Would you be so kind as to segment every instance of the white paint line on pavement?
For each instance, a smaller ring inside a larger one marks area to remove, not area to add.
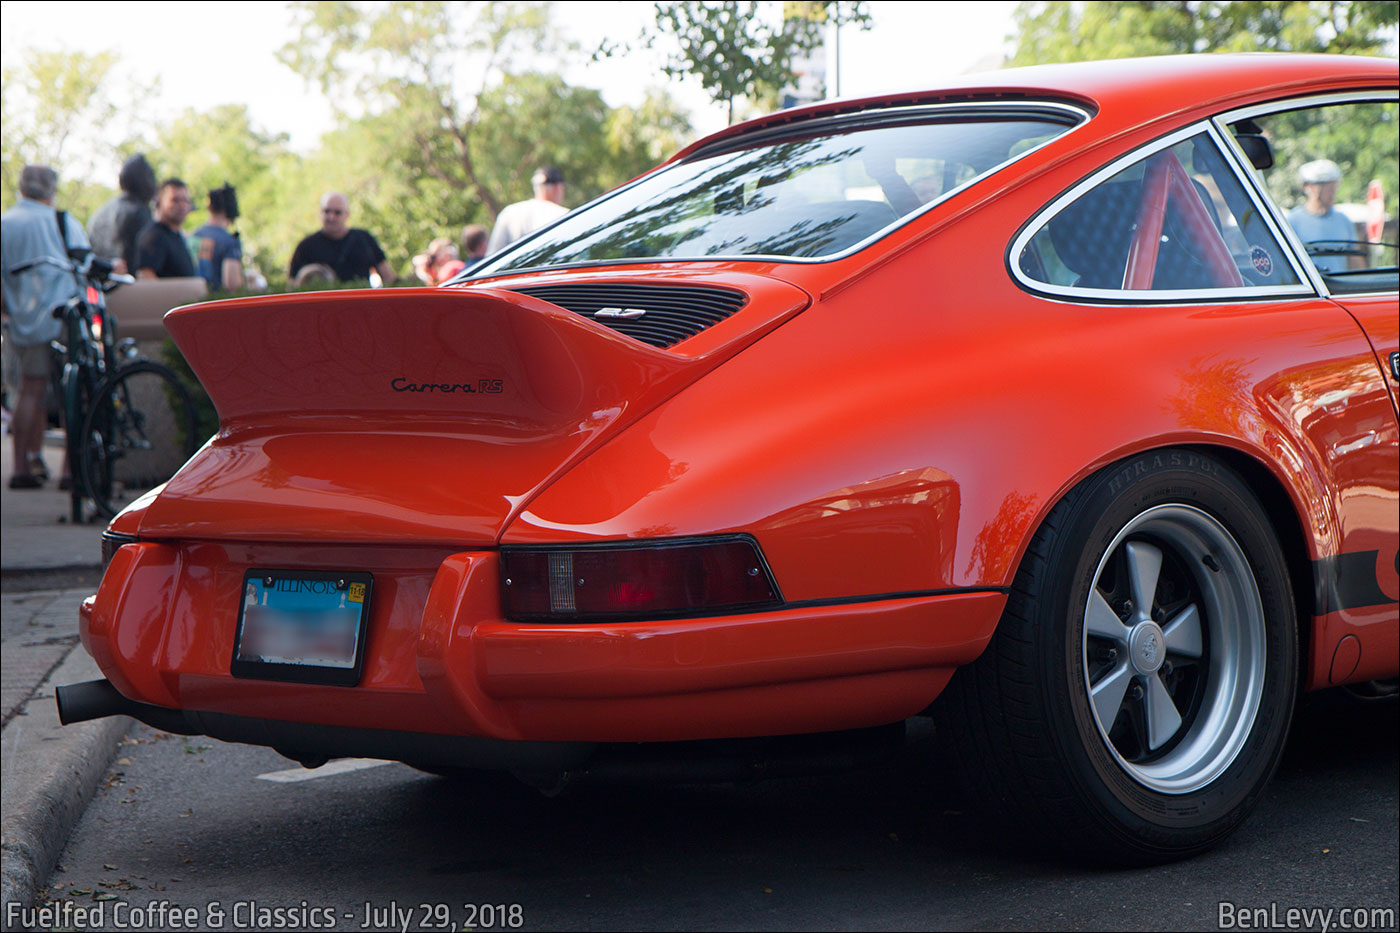
[[[355,758],[335,760],[314,769],[296,768],[257,775],[256,779],[278,783],[292,783],[306,781],[373,768],[394,763],[386,760]]]

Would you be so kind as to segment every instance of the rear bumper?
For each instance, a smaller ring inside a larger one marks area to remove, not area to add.
[[[537,742],[671,741],[856,729],[900,720],[921,711],[941,690],[957,666],[973,661],[985,645],[1005,602],[1004,593],[975,591],[783,609],[753,614],[659,622],[569,625],[516,624],[501,618],[497,557],[492,551],[405,556],[395,566],[377,569],[363,677],[357,687],[316,686],[234,678],[229,673],[243,565],[277,566],[278,555],[233,553],[217,545],[181,547],[145,541],[120,548],[96,594],[82,605],[80,630],[85,644],[117,691],[131,700],[171,710],[350,729]],[[323,559],[349,567],[350,554],[327,553]]]

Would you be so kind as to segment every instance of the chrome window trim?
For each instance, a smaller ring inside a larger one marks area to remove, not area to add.
[[[1054,100],[1029,99],[1022,101],[999,100],[967,101],[888,108],[884,112],[892,120],[934,117],[949,111],[980,110],[1040,110],[1055,111],[1075,117],[1078,121],[1063,132],[1000,163],[974,178],[943,193],[926,204],[840,252],[814,257],[796,257],[777,254],[744,253],[695,256],[639,257],[590,260],[499,270],[480,269],[481,278],[510,276],[547,270],[584,268],[638,264],[753,261],[810,265],[837,261],[853,255],[915,220],[971,187],[986,181],[1022,159],[1075,133],[1091,122],[1094,114],[1086,108]],[[595,206],[624,192],[672,165],[666,163],[574,210]],[[489,259],[502,258],[567,218],[566,214],[550,225],[513,244],[505,251]],[[873,118],[876,111],[863,111],[858,113],[810,119],[814,126],[824,125],[843,116]],[[674,164],[679,165],[696,158],[708,157],[703,150]],[[465,284],[476,280],[474,275],[451,284]],[[785,125],[789,129],[800,126],[804,120]],[[724,149],[714,155],[734,150]]]
[[[1138,305],[1177,302],[1206,301],[1234,298],[1263,300],[1282,297],[1312,296],[1316,294],[1306,275],[1299,275],[1300,283],[1293,285],[1231,287],[1203,289],[1159,289],[1139,290],[1090,288],[1056,285],[1031,278],[1021,268],[1019,257],[1032,238],[1070,204],[1092,188],[1128,167],[1193,136],[1204,134],[1211,138],[1219,151],[1220,141],[1208,119],[1191,124],[1134,149],[1087,176],[1043,207],[1012,241],[1008,256],[1008,266],[1019,285],[1029,292],[1072,299],[1091,299],[1097,301]],[[1283,243],[1279,243],[1280,251],[1299,274],[1295,259]],[[1251,184],[1243,184],[1247,197],[1258,203]],[[1234,165],[1229,150],[1221,150],[1221,157],[1227,164]],[[1267,206],[1263,206],[1263,216],[1270,217]]]
[[[1369,89],[1308,95],[1278,99],[1268,102],[1240,108],[1217,115],[1213,118],[1223,125],[1258,116],[1333,104],[1373,101],[1382,99],[1395,100],[1400,97],[1400,89],[1377,87]]]
[[[1286,257],[1300,283],[1312,284],[1315,293],[1321,293],[1320,284],[1310,263],[1301,262],[1299,257],[1306,255],[1295,242],[1290,226],[1276,215],[1275,208],[1261,184],[1246,156],[1235,141],[1232,133],[1218,125],[1211,119],[1208,132],[1215,140],[1225,162],[1229,165],[1247,196],[1254,205]]]
[[[1238,121],[1296,110],[1350,103],[1387,102],[1400,102],[1400,89],[1375,88],[1367,90],[1340,92],[1291,98],[1253,105],[1217,115],[1211,120],[1222,138],[1228,141],[1227,149],[1243,167],[1249,186],[1266,208],[1270,220],[1282,231],[1285,242],[1297,261],[1300,257],[1306,280],[1311,281],[1320,296],[1331,298],[1334,294],[1287,220],[1281,206],[1273,201],[1262,178],[1235,141],[1228,125]],[[1343,297],[1388,296],[1396,293],[1391,291],[1360,293],[1338,293]]]

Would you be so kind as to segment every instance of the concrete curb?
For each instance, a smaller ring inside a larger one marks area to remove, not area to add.
[[[126,717],[111,717],[70,726],[59,725],[53,687],[101,677],[97,664],[78,646],[58,666],[26,705],[23,715],[17,716],[4,728],[1,762],[3,864],[0,868],[0,911],[15,903],[30,908],[40,887],[45,884],[73,829],[104,775],[132,721]]]

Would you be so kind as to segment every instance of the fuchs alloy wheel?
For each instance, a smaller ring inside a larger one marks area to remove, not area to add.
[[[954,678],[939,712],[974,791],[998,813],[1062,849],[1101,864],[1143,864],[1191,855],[1221,841],[1247,816],[1278,763],[1291,719],[1297,676],[1295,609],[1284,558],[1261,506],[1244,482],[1219,460],[1194,450],[1170,449],[1141,455],[1098,472],[1067,495],[1048,515],[1027,549],[997,632],[982,658]]]

